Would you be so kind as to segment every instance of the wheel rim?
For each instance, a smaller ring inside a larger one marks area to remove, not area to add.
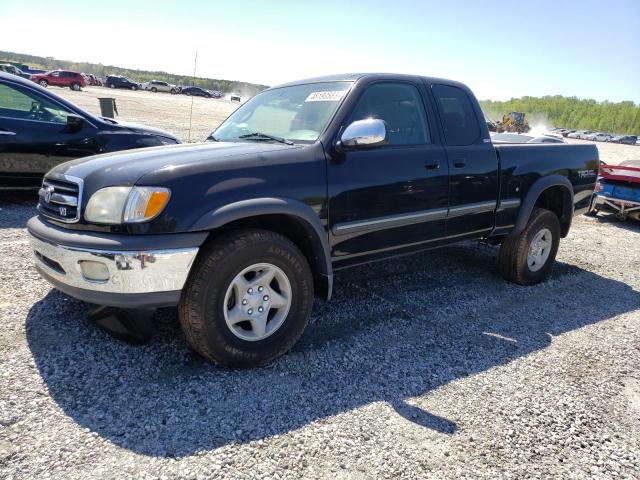
[[[539,270],[544,266],[550,255],[553,242],[552,234],[550,230],[546,228],[543,228],[535,235],[529,247],[527,262],[529,269],[534,272]]]
[[[41,86],[45,87],[47,86],[47,82],[45,81],[41,81],[40,84]]]
[[[277,266],[267,263],[259,263],[247,267],[237,274],[230,284],[225,295],[223,310],[226,323],[231,332],[237,337],[246,341],[259,341],[272,335],[281,327],[285,320],[291,306],[292,294],[290,282],[285,273]]]

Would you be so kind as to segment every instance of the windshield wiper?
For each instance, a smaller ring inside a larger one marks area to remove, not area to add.
[[[255,140],[265,139],[272,140],[289,145],[293,145],[294,143],[284,138],[270,135],[260,132],[254,132],[242,135],[237,138],[244,139],[257,139]]]

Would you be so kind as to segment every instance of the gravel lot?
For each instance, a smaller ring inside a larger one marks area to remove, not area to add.
[[[345,271],[338,277],[333,302],[316,304],[310,327],[295,350],[266,368],[231,372],[207,364],[187,348],[173,309],[156,313],[158,332],[149,344],[136,347],[117,341],[85,320],[90,307],[50,289],[32,268],[24,224],[34,212],[30,198],[3,197],[0,201],[0,319],[0,478],[158,478],[352,478],[640,478],[640,226],[636,223],[619,223],[607,217],[576,219],[569,237],[562,242],[552,280],[527,289],[504,282],[498,275],[494,247],[473,244],[449,248]]]

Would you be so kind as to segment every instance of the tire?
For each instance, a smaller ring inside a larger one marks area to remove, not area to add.
[[[499,267],[501,275],[508,281],[522,285],[533,285],[546,279],[550,274],[558,249],[560,237],[560,225],[558,219],[554,213],[546,209],[534,208],[528,223],[522,232],[516,236],[508,236],[502,243],[499,255]],[[536,247],[531,244],[539,239],[538,243],[540,256],[535,257]],[[530,266],[529,258],[530,254],[539,261]],[[549,245],[545,248],[540,247],[545,243]]]
[[[135,86],[131,86],[131,90],[134,91],[135,91],[139,88],[138,87],[134,85]]]
[[[170,93],[174,95],[177,93],[175,89],[171,89]]]
[[[113,84],[109,84],[108,86],[113,89],[115,88],[115,84],[111,83]]]
[[[157,89],[156,87],[152,87],[151,90],[153,93],[157,93]]]
[[[80,91],[81,89],[81,88],[80,84],[76,83],[75,83],[71,85],[70,88],[73,91]]]
[[[186,94],[187,96],[191,96],[192,95],[191,92],[187,91]]]
[[[47,88],[48,86],[49,85],[47,80],[43,79],[38,82],[42,87]]]
[[[201,250],[184,288],[179,306],[180,321],[188,343],[202,356],[225,367],[252,367],[264,364],[284,354],[295,344],[305,329],[313,304],[313,279],[306,258],[290,240],[276,233],[264,230],[240,230],[227,233],[214,240]],[[248,278],[243,276],[243,271],[257,267],[272,271],[280,271],[265,286],[254,284],[250,272]],[[254,318],[269,318],[260,331],[253,323]],[[260,305],[266,305],[256,317],[249,317],[252,308],[261,309]],[[266,300],[281,305],[288,302],[288,306],[276,308],[261,301]],[[271,294],[263,296],[255,290]],[[245,318],[253,320],[238,320]]]

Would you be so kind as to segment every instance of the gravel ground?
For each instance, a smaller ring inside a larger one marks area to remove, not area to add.
[[[498,275],[494,247],[475,245],[457,246],[345,271],[338,277],[333,302],[317,304],[307,333],[291,353],[265,368],[232,372],[207,364],[188,349],[172,309],[156,313],[158,332],[147,345],[134,347],[111,338],[84,318],[90,307],[50,289],[31,266],[24,223],[35,212],[29,199],[4,198],[0,203],[0,319],[0,478],[168,478],[293,478],[370,479],[387,478],[640,478],[640,225],[603,218],[577,218],[569,237],[560,244],[559,260],[548,283],[526,288],[504,282]]]

